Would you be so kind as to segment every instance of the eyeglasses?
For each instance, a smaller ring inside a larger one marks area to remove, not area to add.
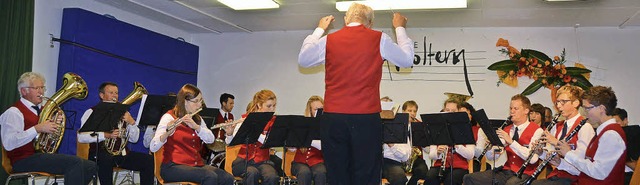
[[[596,107],[597,106],[593,105],[588,107],[583,106],[583,108],[586,110],[584,111],[588,111],[587,112]]]
[[[200,99],[196,99],[186,100],[193,103],[199,103],[203,102],[203,100],[201,97]]]
[[[47,90],[45,86],[40,86],[36,87],[25,87],[23,88],[28,88],[37,90],[41,90],[46,92],[46,90]]]
[[[564,105],[568,102],[573,101],[571,100],[557,100],[555,103],[557,104]]]

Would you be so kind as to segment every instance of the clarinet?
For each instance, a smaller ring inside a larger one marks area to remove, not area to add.
[[[441,180],[445,179],[444,178],[444,174],[446,170],[446,162],[449,149],[448,146],[447,148],[442,155],[441,159],[442,163],[441,170],[440,170],[438,175]]]
[[[537,177],[545,167],[558,153],[559,152],[555,151],[541,163],[538,166],[535,170],[533,174],[523,183],[526,185],[530,185]],[[583,125],[587,122],[588,118],[585,118],[577,125],[575,129],[571,131],[564,141],[569,142],[579,131]]]
[[[518,171],[516,176],[519,178],[522,178],[522,175],[526,169],[526,168],[533,157],[534,155],[534,151],[539,149],[543,147],[545,145],[541,144],[540,139],[538,139],[538,144],[531,148],[527,158],[526,159],[521,167]],[[559,112],[553,119],[551,123],[547,126],[546,131],[550,131],[552,127],[553,127],[556,125],[561,114]]]
[[[482,152],[478,157],[477,160],[479,161],[483,160],[482,159],[486,154],[492,147],[494,145],[492,145],[488,143],[485,147]],[[512,123],[511,118],[513,117],[511,116],[510,115],[500,127],[502,129],[506,126]]]

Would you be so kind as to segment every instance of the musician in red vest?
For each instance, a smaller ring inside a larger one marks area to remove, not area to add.
[[[513,124],[505,127],[503,131],[500,129],[496,131],[505,147],[496,157],[505,154],[507,155],[507,160],[503,167],[476,173],[465,175],[464,180],[464,185],[480,185],[493,184],[495,179],[495,184],[520,185],[534,172],[538,159],[538,155],[534,155],[530,162],[527,166],[521,179],[515,176],[517,172],[523,164],[530,152],[530,147],[535,141],[539,139],[543,132],[538,125],[529,121],[528,116],[531,106],[530,100],[524,95],[519,94],[511,97],[510,108],[510,114]],[[485,156],[490,160],[494,160],[494,155],[493,150],[489,150]]]
[[[279,177],[273,161],[269,160],[270,158],[269,148],[261,148],[266,138],[267,131],[269,131],[275,120],[275,116],[270,120],[263,130],[263,132],[259,137],[257,142],[250,144],[242,144],[237,157],[232,163],[232,172],[234,176],[238,176],[243,178],[242,185],[251,185],[258,184],[261,179],[261,184],[274,185],[279,183]],[[277,99],[275,93],[270,90],[261,90],[255,94],[252,101],[250,102],[248,110],[246,114],[242,115],[243,119],[251,112],[275,112]],[[236,124],[238,125],[225,127],[226,133],[226,138],[225,142],[228,144],[232,141],[242,124],[242,123]]]
[[[323,156],[321,150],[321,140],[313,140],[311,144],[311,148],[297,148],[294,159],[292,162],[291,173],[297,177],[298,183],[300,185],[311,185],[312,183],[318,185],[322,185],[326,184],[326,169],[324,163]],[[305,110],[305,117],[317,117],[317,110],[323,108],[324,104],[324,100],[319,96],[314,96],[309,97]]]
[[[579,114],[578,109],[582,104],[581,98],[584,91],[580,87],[567,85],[560,88],[557,91],[556,106],[561,114],[566,120],[558,122],[549,132],[545,131],[540,141],[545,141],[551,144],[550,146],[554,145],[560,140],[565,140],[564,138],[572,132],[584,118]],[[547,179],[539,180],[534,181],[532,184],[538,184],[542,185],[551,184],[575,184],[578,178],[580,171],[573,166],[569,164],[564,160],[561,160],[559,156],[556,156],[555,159],[551,159],[550,163],[556,167],[547,175]],[[589,124],[585,124],[580,129],[577,135],[568,142],[571,146],[572,150],[586,150],[587,146],[595,134],[593,127]],[[536,153],[541,154],[541,159],[546,159],[549,154],[540,150]]]
[[[55,133],[59,125],[50,120],[39,123],[40,105],[43,101],[42,97],[46,91],[45,82],[45,78],[40,74],[32,72],[27,72],[22,74],[18,80],[18,90],[21,96],[20,100],[16,102],[0,116],[0,126],[3,149],[7,151],[7,155],[13,168],[13,173],[28,172],[44,172],[59,175],[64,175],[65,180],[64,184],[81,185],[87,185],[95,174],[96,166],[95,162],[82,159],[76,156],[61,154],[52,154],[36,152],[34,146],[33,139],[40,133]],[[58,116],[56,121],[61,121],[62,117]]]
[[[109,138],[114,139],[119,137],[120,132],[117,128],[109,132],[99,132],[92,136],[92,132],[78,132],[77,137],[79,143],[90,143],[88,159],[93,161],[97,161],[98,166],[98,175],[101,185],[113,185],[113,167],[118,167],[126,169],[140,171],[140,181],[141,185],[150,185],[154,183],[154,172],[153,157],[148,153],[143,153],[130,151],[125,148],[120,155],[113,155],[106,150],[105,145],[105,139]],[[103,102],[117,103],[119,96],[118,85],[112,82],[104,82],[99,87],[99,99]],[[128,140],[123,142],[137,143],[139,139],[140,131],[136,122],[128,111],[122,116],[128,135]],[[86,110],[81,119],[81,129],[93,113],[93,107]],[[96,141],[100,142],[96,150]],[[114,125],[118,123],[111,123]]]
[[[233,121],[234,119],[234,115],[230,112],[234,109],[235,101],[234,103],[235,97],[232,95],[227,93],[223,93],[220,97],[220,102],[221,106],[219,114],[216,118],[216,123],[214,124],[224,123],[230,120]],[[215,135],[221,139],[225,140],[225,134],[224,129],[215,129],[211,131],[213,131]]]
[[[418,180],[422,179],[422,180],[426,179],[426,175],[429,168],[428,167],[424,159],[422,154],[425,154],[429,148],[427,147],[422,148],[413,146],[411,157],[415,149],[417,153],[417,150],[421,151],[420,155],[417,155],[412,165],[411,172],[411,177],[406,184],[417,184]],[[414,100],[410,100],[403,103],[402,107],[402,112],[409,114],[409,122],[423,122],[418,119],[418,104]]]
[[[626,152],[626,138],[623,130],[613,117],[617,101],[616,95],[610,87],[596,86],[587,90],[582,97],[582,106],[585,110],[589,119],[589,123],[596,129],[596,135],[587,146],[586,150],[572,150],[568,142],[560,141],[556,146],[560,151],[560,155],[564,157],[564,161],[581,171],[576,184],[589,184],[616,185],[623,184],[624,180]]]
[[[380,115],[381,107],[378,97],[380,97],[380,80],[382,76],[382,66],[385,59],[399,67],[412,67],[414,57],[413,46],[413,41],[407,36],[405,28],[408,19],[396,12],[392,22],[397,38],[398,45],[386,34],[372,29],[374,15],[372,8],[354,2],[346,13],[344,27],[334,33],[323,36],[334,20],[332,15],[321,18],[315,31],[304,40],[298,59],[299,65],[303,67],[309,67],[325,64],[325,116],[327,121],[322,144],[328,175],[329,184],[335,185],[352,184],[380,184],[380,178],[382,162],[382,149],[380,145],[382,141],[382,127]]]
[[[195,182],[201,184],[219,184],[224,185],[229,184],[233,184],[234,179],[232,175],[219,168],[205,164],[200,154],[202,150],[202,142],[209,144],[214,142],[214,135],[207,127],[201,116],[197,114],[197,110],[203,107],[203,96],[200,90],[195,86],[191,84],[186,84],[179,91],[176,98],[176,104],[172,110],[170,110],[162,116],[157,128],[155,135],[151,142],[150,151],[155,152],[164,147],[163,159],[160,172],[161,177],[167,182]]]
[[[429,156],[434,162],[434,163],[427,173],[427,179],[424,184],[431,185],[438,185],[443,182],[446,185],[461,185],[464,175],[468,174],[468,160],[473,160],[475,145],[455,145],[453,148],[445,145],[431,145],[430,148]],[[459,112],[462,104],[458,99],[447,99],[444,104],[444,112]],[[453,165],[453,172],[449,169]],[[453,153],[452,149],[455,149],[455,153]],[[443,163],[445,156],[446,154],[446,159]]]
[[[538,103],[534,103],[536,104],[532,104],[532,106],[531,110],[529,114],[529,120],[534,123],[540,125],[538,126],[542,127],[544,122],[545,110],[544,106]]]

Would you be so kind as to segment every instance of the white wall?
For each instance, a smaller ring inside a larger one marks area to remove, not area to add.
[[[486,66],[506,58],[499,53],[495,43],[501,37],[509,40],[511,44],[519,49],[524,48],[536,49],[552,56],[559,55],[564,47],[567,52],[568,65],[573,66],[574,62],[579,61],[593,71],[591,81],[595,85],[612,86],[619,99],[619,107],[625,108],[630,113],[630,121],[635,124],[640,107],[640,101],[633,96],[640,88],[634,81],[640,77],[636,71],[640,66],[636,60],[636,43],[640,42],[640,29],[594,28],[439,28],[408,29],[410,37],[417,43],[416,52],[422,52],[423,37],[427,36],[427,46],[432,42],[432,52],[455,49],[459,51],[465,48],[467,65],[472,65],[477,67],[469,67],[469,72],[478,73],[470,75],[475,96],[470,102],[477,108],[485,108],[491,118],[505,118],[508,114],[509,97],[522,91],[533,81],[525,78],[518,79],[520,84],[516,89],[505,85],[496,86],[497,78],[495,72],[487,70]],[[261,89],[272,89],[278,97],[277,114],[302,114],[307,98],[312,95],[324,95],[324,71],[323,66],[307,69],[300,68],[297,64],[297,55],[304,37],[312,31],[307,31],[288,31],[248,33],[227,33],[220,35],[194,35],[194,43],[200,46],[199,86],[204,91],[208,105],[218,105],[217,98],[223,91],[236,95],[236,107],[233,112],[237,114],[242,113],[255,92]],[[426,74],[421,73],[393,74],[394,79],[413,78],[432,80],[458,80],[458,82],[440,81],[389,81],[386,67],[381,86],[381,96],[390,96],[398,105],[407,100],[416,100],[420,106],[419,113],[436,112],[440,110],[445,99],[444,92],[467,93],[462,74],[433,74],[441,72],[462,73],[461,63],[455,66],[451,64],[451,59],[448,64],[439,64],[434,61],[431,66],[417,65],[412,69],[406,69],[402,71],[431,72]],[[541,89],[529,97],[533,102],[541,103],[546,106],[552,106],[549,89]]]
[[[36,0],[35,4],[33,62],[32,71],[42,73],[47,80],[45,85],[51,88],[46,93],[47,96],[54,94],[56,89],[50,87],[56,87],[57,72],[59,48],[60,44],[55,41],[52,48],[49,34],[56,38],[60,38],[63,8],[80,8],[100,14],[109,14],[122,21],[156,32],[172,37],[181,37],[190,42],[190,33],[150,20],[112,7],[92,0]]]

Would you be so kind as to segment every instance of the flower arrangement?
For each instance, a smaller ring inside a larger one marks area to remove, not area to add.
[[[497,85],[501,83],[514,87],[518,86],[517,79],[519,77],[526,76],[535,81],[526,88],[521,94],[525,95],[529,95],[535,92],[542,87],[551,89],[568,84],[578,86],[585,90],[593,86],[589,81],[589,74],[592,70],[586,69],[581,63],[576,63],[576,67],[569,67],[565,66],[565,50],[563,50],[560,56],[554,56],[552,59],[547,55],[539,51],[530,49],[523,49],[519,51],[514,47],[509,45],[508,40],[500,38],[496,44],[496,47],[505,47],[498,51],[507,55],[509,59],[496,62],[489,66],[488,70],[497,71],[499,78]]]

